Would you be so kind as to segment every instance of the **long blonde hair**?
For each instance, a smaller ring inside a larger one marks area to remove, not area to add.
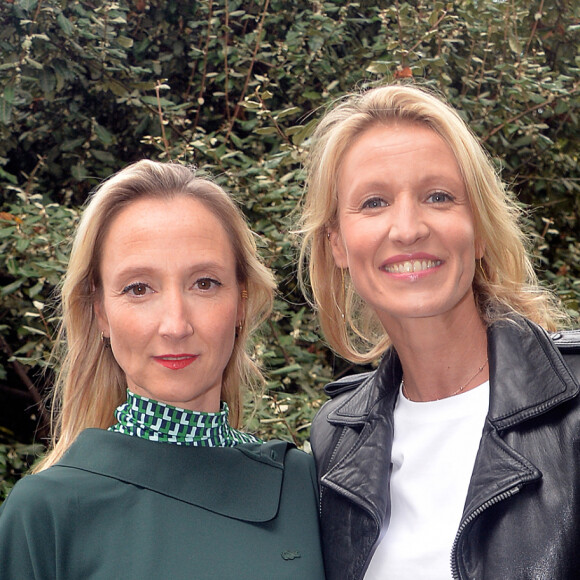
[[[337,177],[342,159],[355,139],[371,127],[378,125],[389,126],[401,121],[422,124],[434,131],[449,145],[459,165],[469,198],[475,222],[476,237],[484,243],[485,253],[477,265],[473,285],[475,299],[481,318],[488,324],[513,312],[520,313],[551,331],[566,318],[552,294],[540,287],[527,251],[528,241],[520,226],[521,212],[512,194],[506,189],[484,149],[457,112],[435,95],[421,88],[405,85],[390,85],[351,95],[328,111],[314,132],[307,165],[307,184],[300,229],[302,240],[299,273],[302,286],[306,291],[309,281],[313,303],[318,312],[323,332],[330,345],[338,354],[354,362],[369,362],[377,359],[390,344],[390,340],[375,314],[354,291],[348,273],[335,265],[327,233],[330,229],[338,229]]]
[[[240,426],[243,407],[241,389],[254,387],[263,382],[261,372],[248,353],[250,336],[272,310],[275,283],[273,275],[259,259],[254,238],[239,209],[223,189],[211,181],[197,176],[192,169],[178,164],[142,160],[120,171],[105,181],[92,193],[81,219],[73,243],[68,268],[62,285],[60,306],[62,319],[54,355],[61,362],[52,393],[52,445],[44,459],[35,466],[34,471],[40,471],[57,462],[82,430],[91,427],[106,429],[114,423],[114,411],[126,398],[126,378],[110,351],[102,343],[94,308],[101,291],[99,265],[103,242],[109,226],[121,210],[137,200],[145,198],[171,199],[177,196],[189,196],[201,202],[220,220],[230,239],[235,256],[237,282],[248,291],[245,303],[245,320],[236,340],[232,355],[223,374],[221,399],[228,404],[230,411],[229,419],[233,427]]]

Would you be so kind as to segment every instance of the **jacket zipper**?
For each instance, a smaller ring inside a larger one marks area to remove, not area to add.
[[[519,485],[498,495],[485,502],[474,511],[463,521],[458,530],[453,545],[451,555],[451,564],[452,578],[455,580],[461,580],[459,572],[459,567],[457,561],[457,551],[459,539],[465,528],[487,509],[492,506],[518,493],[521,489],[521,485]]]

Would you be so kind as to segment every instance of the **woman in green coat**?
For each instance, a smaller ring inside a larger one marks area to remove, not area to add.
[[[246,349],[248,337],[272,309],[273,277],[258,259],[253,236],[235,204],[220,187],[181,165],[141,161],[114,175],[95,191],[81,219],[62,289],[63,324],[60,339],[65,349],[54,395],[54,438],[49,452],[32,474],[19,481],[0,511],[0,576],[3,580],[147,578],[196,579],[317,579],[324,578],[318,533],[316,479],[311,458],[283,441],[265,443],[240,430],[242,389],[262,380]]]

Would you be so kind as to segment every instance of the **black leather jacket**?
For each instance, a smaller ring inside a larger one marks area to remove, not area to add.
[[[490,405],[468,491],[463,514],[451,553],[451,571],[454,578],[476,580],[555,580],[580,578],[580,374],[580,331],[562,332],[550,336],[539,327],[525,319],[516,318],[511,322],[497,322],[488,329],[488,347],[490,374]],[[322,407],[312,426],[311,441],[320,480],[320,511],[327,580],[357,580],[363,578],[390,512],[388,489],[391,465],[390,455],[393,436],[393,411],[402,373],[401,365],[394,349],[389,349],[375,372],[345,378],[329,385],[326,390],[332,398]]]

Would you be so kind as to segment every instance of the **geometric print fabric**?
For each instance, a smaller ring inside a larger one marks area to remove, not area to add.
[[[172,443],[178,445],[212,447],[230,447],[242,443],[247,443],[262,442],[253,435],[236,430],[229,425],[228,418],[229,409],[226,403],[222,401],[220,413],[199,412],[183,409],[134,394],[127,390],[127,401],[116,409],[115,415],[118,422],[107,430],[155,441]]]

